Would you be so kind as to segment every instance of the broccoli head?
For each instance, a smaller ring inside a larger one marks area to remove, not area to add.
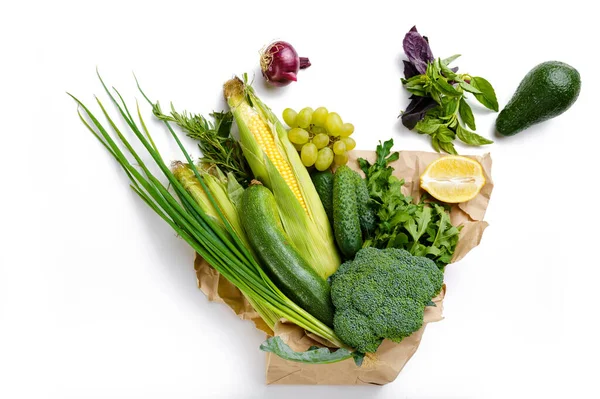
[[[384,338],[399,342],[421,328],[423,321],[424,309],[441,290],[443,282],[443,274],[432,260],[424,257],[413,256],[407,251],[399,249],[388,249],[364,248],[359,251],[354,260],[343,263],[331,279],[331,297],[335,307],[334,330],[341,340],[363,353],[376,351]]]

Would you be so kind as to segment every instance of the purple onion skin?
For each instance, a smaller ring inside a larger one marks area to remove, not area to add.
[[[292,45],[283,41],[278,41],[271,44],[262,52],[260,61],[262,73],[265,78],[271,85],[279,87],[285,86],[289,84],[293,81],[297,81],[297,72],[301,69],[308,68],[311,64],[308,58],[304,57],[299,57],[296,51]]]

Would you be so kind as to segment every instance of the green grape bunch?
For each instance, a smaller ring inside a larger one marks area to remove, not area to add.
[[[350,137],[354,131],[354,125],[350,123],[344,123],[340,115],[334,112],[330,112],[324,107],[320,107],[314,110],[308,106],[298,112],[288,107],[282,113],[283,120],[289,127],[288,138],[299,152],[303,163],[307,168],[314,167],[320,171],[328,170],[333,163],[337,166],[345,165],[348,161],[348,152],[355,148],[356,144],[355,140]]]

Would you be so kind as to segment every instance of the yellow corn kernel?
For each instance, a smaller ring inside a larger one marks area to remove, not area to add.
[[[271,130],[258,113],[247,104],[242,103],[239,110],[245,114],[245,119],[252,134],[269,159],[286,182],[304,209],[308,214],[308,210],[304,199],[301,194],[299,183],[293,173],[291,166],[286,158],[282,155],[277,147]]]

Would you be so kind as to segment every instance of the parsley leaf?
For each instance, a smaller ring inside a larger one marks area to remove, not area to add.
[[[414,203],[413,197],[403,195],[401,190],[404,182],[391,174],[395,171],[389,164],[399,158],[398,152],[392,153],[393,140],[390,139],[383,144],[380,142],[376,149],[377,159],[373,164],[364,159],[359,158],[359,165],[365,174],[367,185],[377,216],[377,226],[373,234],[365,240],[364,247],[369,246],[379,248],[397,248],[406,249],[414,255],[427,257],[435,261],[438,267],[442,268],[450,262],[458,241],[460,227],[453,226],[447,209],[442,205],[425,196],[418,203]],[[453,144],[439,141],[439,145]]]

